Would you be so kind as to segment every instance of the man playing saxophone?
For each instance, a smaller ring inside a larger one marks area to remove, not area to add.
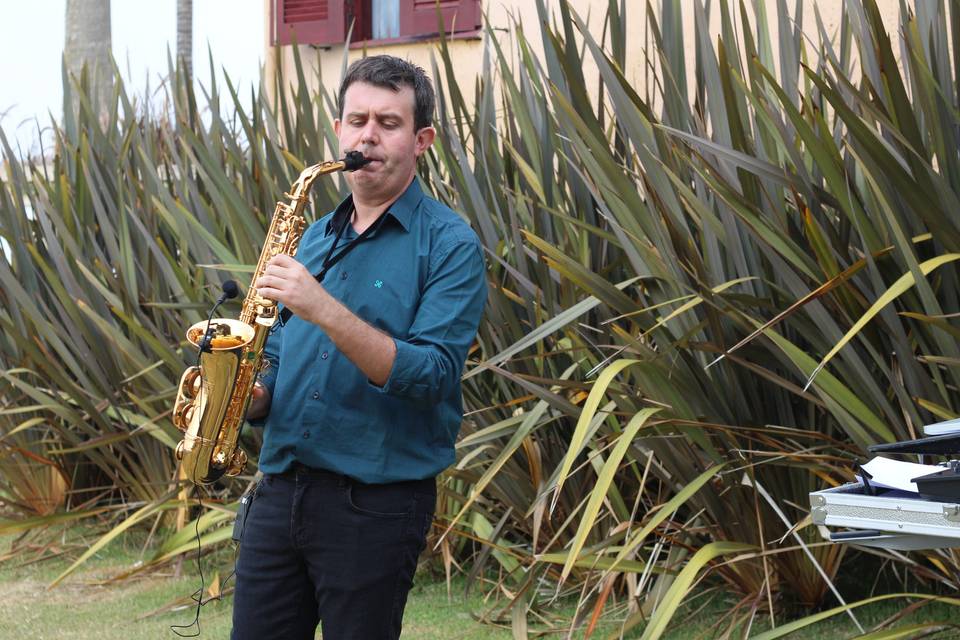
[[[254,392],[247,417],[265,426],[259,465],[264,474],[246,520],[237,564],[233,639],[312,638],[319,621],[325,640],[399,638],[404,605],[432,517],[436,498],[435,476],[454,461],[454,442],[462,417],[460,378],[468,349],[476,333],[486,296],[483,256],[477,236],[455,212],[424,194],[416,174],[416,161],[434,141],[434,93],[424,70],[398,58],[377,55],[351,64],[340,88],[335,129],[342,152],[361,151],[370,163],[346,177],[352,195],[304,232],[296,258],[275,256],[255,285],[262,296],[280,303],[286,320],[269,338],[264,353],[267,366]]]

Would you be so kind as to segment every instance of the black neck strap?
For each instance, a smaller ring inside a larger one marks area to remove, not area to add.
[[[383,220],[387,215],[386,211],[379,216],[376,221],[334,255],[340,240],[351,220],[354,211],[352,208],[340,225],[334,240],[322,263],[321,270],[313,276],[318,282],[322,283],[328,271],[358,245],[369,238],[381,225]],[[284,306],[279,315],[281,324],[285,324],[294,313],[288,308]]]

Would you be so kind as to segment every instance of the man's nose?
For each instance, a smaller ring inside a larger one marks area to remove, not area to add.
[[[376,123],[371,120],[367,122],[361,132],[361,137],[360,139],[362,143],[372,144],[376,144],[378,137],[378,133]]]

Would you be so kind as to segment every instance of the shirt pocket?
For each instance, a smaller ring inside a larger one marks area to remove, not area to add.
[[[384,269],[371,269],[366,277],[361,279],[360,286],[352,292],[356,314],[367,322],[395,338],[403,340],[409,337],[410,329],[413,324],[420,299],[420,292],[413,274],[394,272]]]

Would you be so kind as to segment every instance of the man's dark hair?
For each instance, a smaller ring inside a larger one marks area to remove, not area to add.
[[[414,106],[414,130],[418,132],[421,128],[431,126],[435,105],[435,96],[430,80],[422,68],[398,57],[387,55],[379,55],[360,59],[350,65],[340,86],[338,98],[338,115],[342,120],[346,90],[352,83],[361,82],[398,92],[405,85],[413,89],[415,99]]]

